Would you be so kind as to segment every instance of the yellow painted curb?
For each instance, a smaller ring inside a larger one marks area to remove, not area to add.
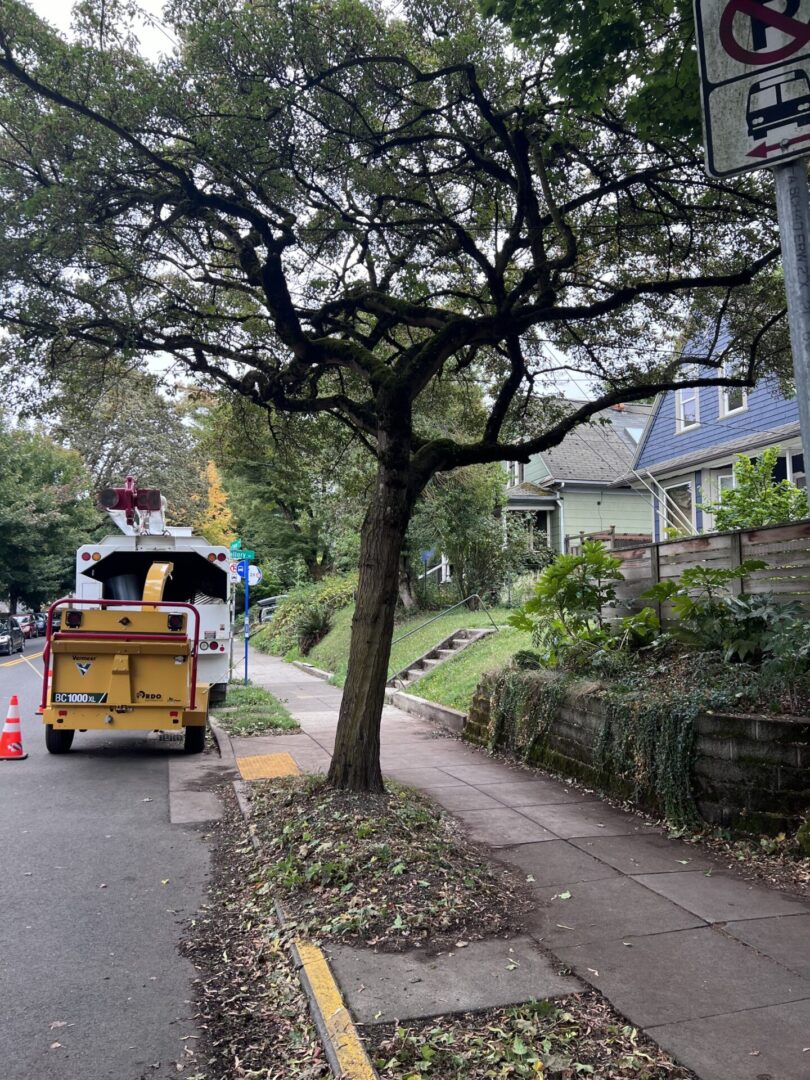
[[[314,1001],[320,1013],[324,1029],[332,1045],[337,1061],[341,1080],[373,1080],[377,1075],[366,1053],[323,951],[318,946],[296,939],[295,946],[304,973],[309,983]]]
[[[292,756],[288,752],[271,754],[236,757],[236,763],[244,780],[270,779],[288,776],[300,775],[300,770]]]

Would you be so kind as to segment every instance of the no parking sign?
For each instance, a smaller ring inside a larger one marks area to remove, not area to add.
[[[810,153],[810,0],[694,0],[701,79],[707,173],[721,178]]]

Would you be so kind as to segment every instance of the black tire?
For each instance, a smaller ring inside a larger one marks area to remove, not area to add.
[[[209,690],[209,704],[224,704],[227,696],[227,683],[212,684]]]
[[[46,724],[45,733],[46,749],[52,754],[65,754],[70,750],[75,734],[75,730],[54,729],[53,725]]]
[[[23,637],[20,644],[19,650],[18,650],[20,654],[24,654],[25,644],[25,638]]]
[[[205,744],[206,729],[206,725],[200,725],[196,726],[187,726],[185,729],[184,752],[188,754],[195,754],[203,752]]]

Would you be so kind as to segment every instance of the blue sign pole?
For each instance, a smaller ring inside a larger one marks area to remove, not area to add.
[[[244,624],[244,638],[245,642],[244,667],[244,684],[248,685],[248,662],[249,640],[249,561],[246,559],[241,561],[241,576],[243,577],[245,593]]]

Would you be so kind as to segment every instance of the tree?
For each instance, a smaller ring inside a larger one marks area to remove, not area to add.
[[[170,524],[189,525],[198,513],[205,497],[204,464],[193,429],[185,422],[184,407],[161,392],[155,375],[129,370],[101,380],[93,380],[93,368],[79,363],[50,388],[45,400],[45,410],[57,414],[53,432],[58,440],[78,451],[90,473],[92,490],[98,491],[107,486],[119,486],[128,474],[134,475],[141,486],[159,488],[167,498],[167,519]]]
[[[402,544],[418,496],[436,473],[506,459],[526,461],[602,409],[680,385],[749,385],[764,357],[783,349],[779,317],[760,301],[757,274],[775,265],[779,253],[773,205],[757,179],[708,179],[691,143],[666,134],[640,141],[622,113],[573,108],[555,91],[552,52],[514,48],[496,22],[485,22],[465,0],[421,0],[390,12],[365,0],[222,5],[218,0],[173,0],[168,15],[178,49],[154,64],[132,53],[123,0],[85,0],[76,14],[77,40],[65,43],[16,0],[6,0],[0,15],[0,216],[5,240],[0,257],[0,318],[20,365],[66,366],[79,348],[99,359],[167,354],[207,386],[223,386],[271,412],[333,416],[365,443],[377,473],[361,532],[360,571],[347,677],[329,779],[337,787],[380,790],[379,735]],[[437,383],[467,381],[482,387],[488,406],[474,438],[418,425],[418,403]],[[597,385],[594,400],[508,437],[521,404],[567,368]],[[700,364],[718,371],[698,378],[672,347],[701,291],[734,334],[709,342]],[[720,366],[731,354],[740,359],[740,375],[728,379]]]
[[[721,491],[719,502],[705,507],[714,517],[715,528],[719,531],[760,527],[798,520],[808,516],[808,504],[807,493],[786,479],[778,481],[774,478],[780,451],[780,447],[771,447],[764,450],[758,459],[752,460],[746,455],[738,455],[734,467],[735,487]]]
[[[72,589],[75,573],[75,551],[99,520],[88,494],[88,475],[77,452],[64,450],[42,434],[3,426],[0,430],[0,590],[9,597],[9,611],[15,612],[21,602],[34,610]]]
[[[506,499],[504,470],[499,463],[472,467],[439,474],[428,484],[415,510],[408,536],[411,550],[419,553],[432,549],[446,557],[452,566],[452,579],[460,601],[476,593],[491,600],[510,577],[527,568],[529,558],[528,533],[518,515],[504,514]]]
[[[358,439],[329,416],[274,416],[239,397],[224,395],[197,413],[203,440],[222,470],[237,531],[246,538],[246,545],[256,549],[260,562],[271,565],[282,586],[288,588],[300,582],[302,574],[314,582],[337,569],[355,569],[363,505],[373,476],[368,456]]]
[[[209,461],[206,470],[207,492],[205,505],[200,512],[194,523],[196,530],[200,533],[213,545],[229,546],[236,537],[232,512],[228,504],[228,499],[222,485],[216,465],[213,461]]]
[[[482,0],[481,9],[502,19],[520,40],[541,48],[550,61],[549,80],[566,100],[579,109],[615,111],[643,137],[678,136],[697,145],[701,131],[698,73],[692,0],[600,0],[597,10],[592,4],[562,4],[554,0]]]

